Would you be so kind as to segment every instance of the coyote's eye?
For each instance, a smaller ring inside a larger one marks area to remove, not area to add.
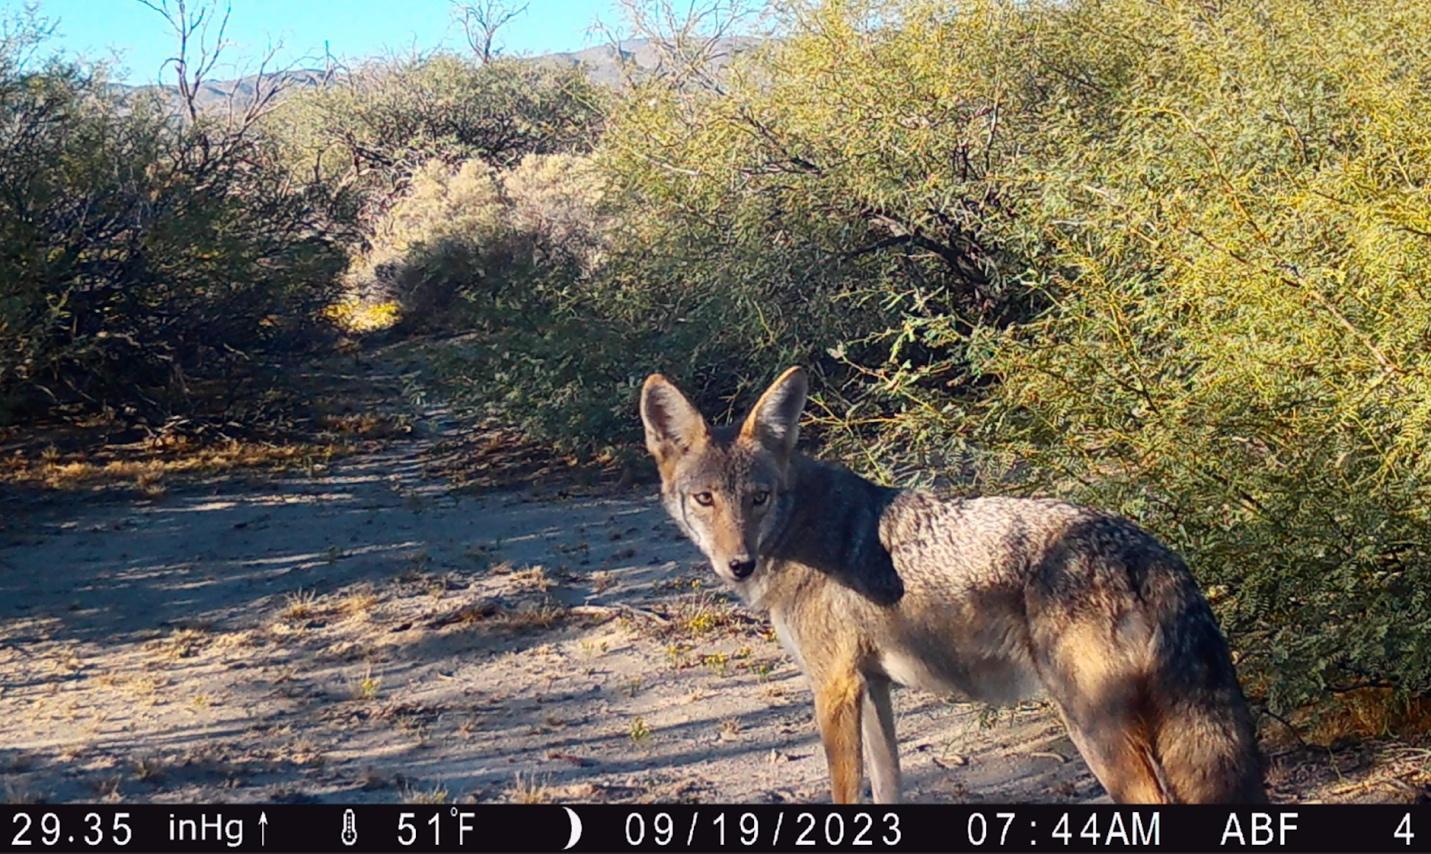
[[[770,496],[770,492],[766,490],[762,490],[755,493],[752,497],[752,503],[756,506],[762,506],[767,502]]]
[[[698,505],[705,507],[710,507],[713,503],[713,495],[709,492],[700,492],[692,494],[692,497]]]

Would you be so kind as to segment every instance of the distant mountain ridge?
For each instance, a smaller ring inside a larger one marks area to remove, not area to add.
[[[637,72],[649,73],[657,67],[661,59],[660,51],[650,39],[625,40],[618,45],[601,45],[574,52],[559,52],[530,57],[533,62],[557,65],[562,64],[584,66],[593,82],[612,87],[620,87],[624,82],[623,67],[633,65]],[[723,68],[736,56],[757,46],[762,40],[750,37],[726,37],[716,41],[713,46],[714,54],[709,71],[718,71]]]
[[[613,45],[600,45],[577,51],[558,52],[519,58],[535,63],[559,67],[583,67],[593,83],[614,88],[623,86],[628,73],[640,74],[653,72],[660,64],[661,54],[656,45],[649,39],[632,39]],[[206,112],[226,109],[231,101],[238,110],[250,103],[255,94],[259,78],[254,75],[246,75],[235,79],[208,81],[200,86],[197,98],[199,108]],[[329,75],[323,69],[302,68],[264,74],[262,80],[280,82],[290,91],[322,86]],[[713,47],[711,70],[718,71],[729,63],[733,57],[758,45],[760,39],[745,37],[728,37],[717,40]],[[177,86],[170,84],[114,85],[124,98],[146,93],[158,93],[178,107],[179,95]]]

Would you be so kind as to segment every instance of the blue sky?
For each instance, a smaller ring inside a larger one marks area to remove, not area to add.
[[[227,39],[233,43],[216,73],[222,78],[249,68],[248,61],[262,55],[271,41],[284,43],[283,60],[322,56],[326,39],[336,57],[349,60],[386,53],[464,46],[462,31],[452,16],[450,0],[233,0]],[[154,82],[164,59],[172,53],[173,41],[160,17],[134,0],[39,0],[40,15],[59,23],[53,49],[100,59],[118,56],[115,78],[132,83]],[[537,53],[579,49],[606,41],[589,29],[597,17],[619,31],[622,22],[614,0],[531,0],[527,11],[504,28],[498,41],[508,53]],[[22,0],[0,0],[0,8],[11,14],[24,6]]]

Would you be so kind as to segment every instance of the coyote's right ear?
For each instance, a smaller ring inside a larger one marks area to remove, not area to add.
[[[646,445],[664,474],[672,461],[704,444],[708,437],[708,427],[703,417],[672,383],[660,374],[651,374],[644,383],[641,398],[640,409],[645,431]]]

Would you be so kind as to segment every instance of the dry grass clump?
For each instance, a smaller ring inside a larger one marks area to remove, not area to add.
[[[556,582],[545,567],[539,565],[535,565],[512,573],[509,577],[511,583],[517,590],[545,593],[556,586]]]
[[[309,444],[305,443],[276,444],[229,440],[217,444],[197,446],[185,441],[178,441],[158,450],[145,450],[123,458],[116,458],[117,451],[108,450],[95,454],[74,453],[63,454],[52,448],[37,454],[16,453],[0,459],[0,484],[66,491],[113,486],[130,486],[153,498],[163,494],[167,478],[183,475],[208,475],[247,469],[278,471],[307,468],[326,464],[350,448],[342,443]]]
[[[310,619],[318,615],[319,611],[319,598],[316,591],[300,589],[290,593],[285,598],[285,604],[279,615],[282,619],[292,622],[299,622]]]
[[[512,609],[500,612],[499,623],[502,627],[514,631],[529,631],[550,629],[563,622],[569,615],[568,609],[555,602],[548,600],[534,603],[524,603]]]
[[[367,621],[372,619],[374,613],[381,601],[380,597],[371,589],[364,587],[344,595],[338,602],[338,609],[346,618],[356,621]]]
[[[509,802],[521,804],[543,804],[555,802],[554,791],[546,781],[539,780],[535,774],[524,775],[519,771],[515,776],[514,783],[506,795]]]
[[[1431,697],[1402,697],[1389,687],[1364,687],[1331,695],[1325,702],[1300,709],[1286,719],[1305,743],[1327,748],[1351,741],[1394,736],[1407,737],[1431,735]]]
[[[405,783],[401,791],[401,799],[404,804],[439,805],[449,802],[450,794],[447,788],[439,783],[425,788],[411,784]]]
[[[403,416],[377,412],[361,412],[324,415],[317,419],[317,426],[321,431],[363,439],[381,439],[401,437],[411,434],[413,427],[411,419]]]
[[[214,639],[207,630],[195,627],[186,627],[178,629],[167,637],[148,643],[147,648],[157,656],[171,661],[194,657],[210,645]]]

